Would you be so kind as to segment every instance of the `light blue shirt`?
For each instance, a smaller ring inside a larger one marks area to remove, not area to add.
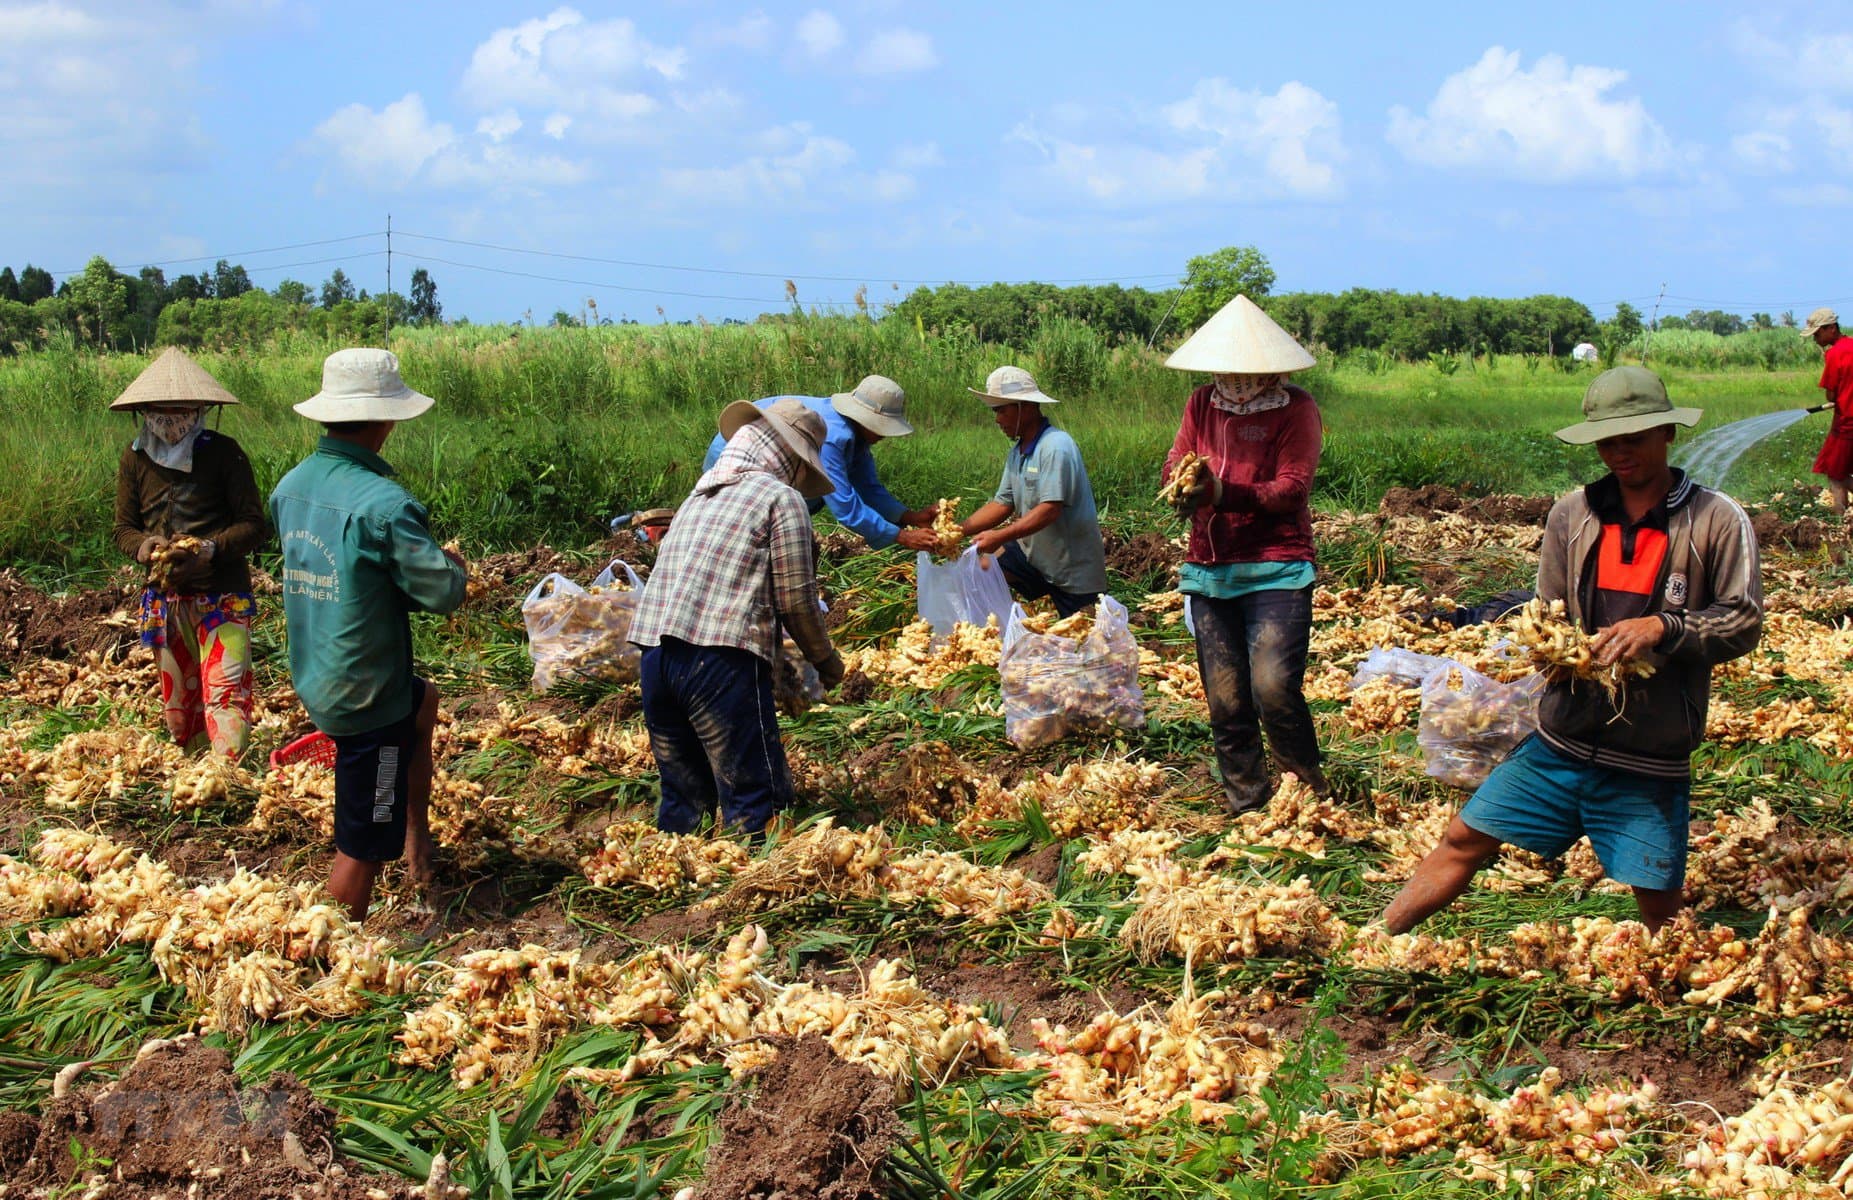
[[[822,419],[827,433],[820,454],[821,464],[834,489],[820,503],[812,501],[812,513],[826,507],[840,524],[862,538],[870,547],[879,549],[894,544],[900,527],[898,522],[908,509],[879,482],[871,449],[858,434],[858,427],[838,413],[826,397],[772,397],[754,402],[762,410],[782,399],[798,399]],[[703,466],[704,472],[714,466],[726,442],[717,434],[710,444]]]
[[[1021,518],[1043,502],[1060,502],[1062,512],[1048,527],[1016,540],[1028,561],[1050,584],[1063,591],[1082,595],[1106,591],[1104,548],[1094,497],[1078,446],[1067,432],[1047,425],[1026,451],[1012,444],[994,501],[1011,507],[1014,518]]]

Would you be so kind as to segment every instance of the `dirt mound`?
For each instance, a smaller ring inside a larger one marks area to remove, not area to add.
[[[0,570],[0,663],[11,664],[33,657],[69,658],[95,653],[114,658],[138,642],[133,592],[126,586],[114,586],[53,597],[38,590],[11,568]]]
[[[15,1182],[60,1187],[92,1171],[107,1171],[112,1198],[183,1194],[194,1199],[316,1196],[337,1200],[385,1197],[408,1200],[421,1190],[402,1178],[368,1173],[338,1160],[331,1149],[336,1118],[291,1075],[278,1073],[258,1087],[239,1088],[226,1053],[186,1038],[146,1052],[118,1081],[87,1086],[51,1100],[38,1125],[30,1159],[10,1173]],[[22,1131],[21,1114],[8,1114],[0,1126],[0,1166],[5,1164]]]
[[[541,577],[557,571],[582,584],[590,579],[583,564],[569,560],[549,546],[541,545],[531,549],[486,555],[471,564],[472,582],[481,582],[482,590],[473,589],[465,607],[500,606],[521,600]]]
[[[1829,528],[1823,521],[1810,517],[1803,517],[1793,521],[1784,521],[1775,512],[1763,511],[1752,517],[1752,524],[1760,545],[1766,547],[1784,546],[1802,551],[1817,550],[1831,539]]]
[[[809,1035],[781,1047],[777,1060],[760,1074],[750,1103],[736,1097],[719,1119],[721,1138],[718,1150],[711,1154],[695,1200],[874,1200],[883,1193],[877,1182],[901,1129],[893,1111],[895,1099],[892,1086],[867,1068],[842,1061],[821,1037]]]
[[[1391,488],[1385,493],[1379,511],[1390,517],[1431,517],[1438,514],[1454,513],[1470,520],[1491,524],[1542,525],[1555,501],[1553,497],[1528,497],[1502,494],[1479,497],[1466,496],[1445,485],[1425,485],[1418,488]]]
[[[1183,560],[1184,550],[1165,534],[1155,530],[1149,530],[1127,537],[1107,529],[1103,534],[1106,564],[1109,569],[1128,581],[1151,590],[1164,590],[1175,586],[1175,571]]]

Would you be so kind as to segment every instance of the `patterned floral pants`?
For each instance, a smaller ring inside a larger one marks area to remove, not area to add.
[[[174,741],[190,752],[208,743],[213,751],[233,758],[240,756],[248,744],[253,708],[250,629],[251,614],[247,605],[241,613],[215,596],[174,596],[166,598],[165,636],[155,648],[160,677],[165,722]]]

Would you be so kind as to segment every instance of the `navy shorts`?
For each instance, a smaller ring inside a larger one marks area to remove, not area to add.
[[[1014,541],[1006,544],[997,556],[997,560],[1013,590],[1023,599],[1049,598],[1059,617],[1070,616],[1077,612],[1093,610],[1099,599],[1099,593],[1073,593],[1055,587],[1028,559],[1020,544]]]
[[[1642,776],[1565,757],[1534,734],[1493,770],[1461,810],[1460,819],[1473,830],[1550,859],[1562,856],[1580,836],[1587,836],[1608,877],[1627,886],[1670,892],[1683,886],[1688,849],[1689,781]]]
[[[421,679],[415,679],[413,713],[384,728],[360,734],[331,737],[336,747],[334,826],[335,847],[351,859],[374,864],[402,857],[407,833],[408,787],[411,759],[417,745],[417,712],[422,708],[428,685]]]

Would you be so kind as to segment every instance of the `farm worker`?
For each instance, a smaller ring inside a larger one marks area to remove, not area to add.
[[[180,349],[167,348],[110,406],[137,415],[139,430],[119,460],[114,531],[119,550],[148,566],[166,557],[164,586],[157,585],[153,570],[140,602],[141,641],[155,651],[160,677],[164,720],[174,741],[189,752],[208,744],[213,751],[235,759],[246,750],[252,718],[251,623],[254,607],[247,555],[262,545],[267,535],[260,495],[246,454],[231,437],[205,427],[206,408],[238,404],[238,400]],[[197,540],[172,547],[169,541],[184,536]]]
[[[465,597],[466,569],[461,557],[440,547],[429,529],[427,509],[396,481],[380,451],[397,423],[417,417],[435,402],[403,384],[396,356],[382,349],[345,349],[326,357],[320,391],[294,409],[326,429],[314,452],[282,478],[269,500],[282,545],[283,593],[293,685],[313,724],[335,744],[335,857],[327,887],[356,920],[364,919],[382,863],[405,857],[408,878],[421,885],[430,879],[433,852],[428,813],[433,768],[432,741],[440,697],[434,685],[414,674],[409,613],[454,611]]]
[[[1190,523],[1186,560],[1180,569],[1180,589],[1188,598],[1226,807],[1237,814],[1265,805],[1272,792],[1263,753],[1262,730],[1280,773],[1292,773],[1321,796],[1329,791],[1303,685],[1312,619],[1314,549],[1309,498],[1322,446],[1322,421],[1311,394],[1287,382],[1287,375],[1315,366],[1314,358],[1246,296],[1237,295],[1168,358],[1165,365],[1214,377],[1191,393],[1164,469],[1167,479],[1186,452],[1204,461],[1195,486],[1178,497],[1178,509]]]
[[[989,373],[983,389],[967,389],[987,401],[999,430],[1011,440],[997,493],[959,525],[981,555],[992,555],[1014,593],[1025,599],[1049,598],[1060,616],[1093,609],[1106,586],[1104,545],[1091,486],[1078,446],[1068,433],[1051,425],[1046,408],[1058,401],[1042,392],[1028,370],[1004,365]]]
[[[644,719],[661,780],[657,827],[675,833],[692,833],[718,810],[721,826],[757,836],[793,796],[773,695],[774,670],[781,652],[781,625],[829,689],[841,681],[845,668],[824,626],[814,567],[813,531],[805,500],[826,495],[832,487],[820,457],[828,433],[824,418],[799,398],[782,398],[762,408],[744,400],[727,405],[718,421],[726,448],[678,509],[632,619],[630,640],[642,648],[640,675]]]
[[[1667,461],[1676,426],[1694,426],[1700,410],[1673,407],[1661,378],[1643,367],[1623,365],[1594,379],[1583,400],[1584,421],[1556,433],[1571,445],[1594,444],[1609,474],[1559,499],[1548,516],[1538,575],[1539,598],[1564,603],[1570,619],[1595,634],[1590,643],[1601,666],[1642,659],[1656,667],[1651,677],[1629,680],[1613,701],[1596,682],[1570,680],[1549,685],[1540,701],[1538,729],[1486,778],[1383,915],[1390,932],[1403,933],[1462,894],[1476,870],[1508,844],[1554,859],[1586,834],[1609,877],[1632,888],[1643,923],[1656,930],[1680,910],[1687,852],[1689,757],[1704,736],[1712,667],[1748,653],[1761,637],[1762,603],[1756,536],[1744,512],[1729,496],[1698,485]]]
[[[1853,340],[1842,336],[1836,311],[1830,308],[1820,308],[1809,314],[1801,335],[1810,338],[1824,350],[1824,369],[1819,382],[1834,410],[1832,425],[1812,469],[1814,474],[1825,475],[1835,514],[1844,516],[1847,508],[1849,476],[1853,476]]]
[[[826,495],[807,499],[808,512],[813,515],[826,508],[838,522],[875,550],[896,544],[915,551],[932,549],[936,542],[930,528],[936,514],[936,505],[909,511],[879,480],[871,449],[886,438],[906,437],[915,431],[905,418],[905,393],[898,383],[881,375],[868,375],[852,390],[827,397],[793,396],[770,397],[754,402],[762,410],[785,400],[796,400],[821,418],[826,432],[820,455],[822,468],[831,486]],[[714,469],[727,440],[718,434],[711,442],[703,462],[704,472]]]

